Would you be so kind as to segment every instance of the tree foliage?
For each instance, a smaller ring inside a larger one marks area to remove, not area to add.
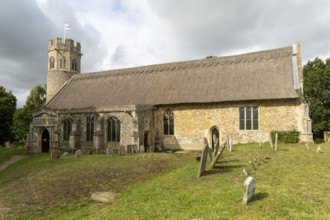
[[[44,106],[46,99],[46,89],[44,85],[36,85],[36,86],[32,88],[26,100],[26,103],[23,108],[17,109],[14,116],[14,121],[12,129],[13,132],[16,140],[21,140],[26,137],[26,135],[29,130],[30,123],[32,122],[33,116],[33,112],[38,110],[42,108]]]
[[[303,69],[304,79],[304,96],[306,100],[310,107],[310,116],[312,120],[312,128],[315,138],[323,138],[323,131],[330,131],[330,58],[326,59],[325,63],[321,58],[317,58],[314,60],[309,62],[305,65]]]
[[[17,98],[13,95],[11,91],[7,92],[5,88],[1,86],[0,87],[0,144],[4,144],[3,143],[12,139],[11,127],[13,123],[13,117],[16,107]]]

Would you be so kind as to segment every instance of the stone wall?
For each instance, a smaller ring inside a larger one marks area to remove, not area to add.
[[[305,112],[304,104],[297,100],[289,100],[285,101],[269,101],[259,102],[233,103],[224,104],[180,105],[166,106],[158,107],[155,111],[155,129],[159,131],[163,145],[167,148],[175,148],[199,150],[203,147],[203,137],[207,137],[211,144],[211,129],[215,127],[219,130],[220,138],[220,142],[223,142],[228,134],[234,143],[265,142],[269,140],[269,132],[276,130],[291,130],[296,129],[302,133],[306,133],[304,123]],[[239,107],[248,107],[251,106],[259,106],[259,130],[239,130]],[[170,109],[174,114],[174,135],[164,135],[163,130],[163,114],[166,109]]]

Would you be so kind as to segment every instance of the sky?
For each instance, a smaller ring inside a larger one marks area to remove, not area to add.
[[[48,40],[58,37],[64,37],[64,22],[71,24],[71,30],[66,31],[66,37],[81,43],[82,56],[81,73],[170,62],[202,59],[208,56],[222,56],[233,55],[290,46],[299,40],[301,47],[302,60],[303,64],[318,57],[325,59],[330,57],[330,1],[323,0],[173,0],[31,0],[1,0],[0,15],[0,85],[13,92],[17,99],[17,107],[23,106],[31,88],[38,84],[46,84],[47,74],[47,54]]]

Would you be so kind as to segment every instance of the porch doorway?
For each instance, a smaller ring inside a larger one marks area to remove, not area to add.
[[[144,138],[144,142],[145,152],[149,152],[150,143],[149,140],[149,133],[150,135],[149,131],[145,131]]]
[[[211,135],[212,143],[212,149],[214,149],[216,144],[216,138],[219,142],[219,132],[217,128],[213,128],[211,132],[212,136]]]
[[[45,129],[44,130],[42,133],[42,153],[49,153],[49,152],[50,136],[48,131],[49,130]]]

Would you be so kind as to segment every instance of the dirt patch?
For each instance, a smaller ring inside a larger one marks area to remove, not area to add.
[[[0,172],[1,172],[11,165],[15,163],[20,160],[27,158],[27,156],[25,155],[16,155],[14,156],[9,160],[0,165]]]

